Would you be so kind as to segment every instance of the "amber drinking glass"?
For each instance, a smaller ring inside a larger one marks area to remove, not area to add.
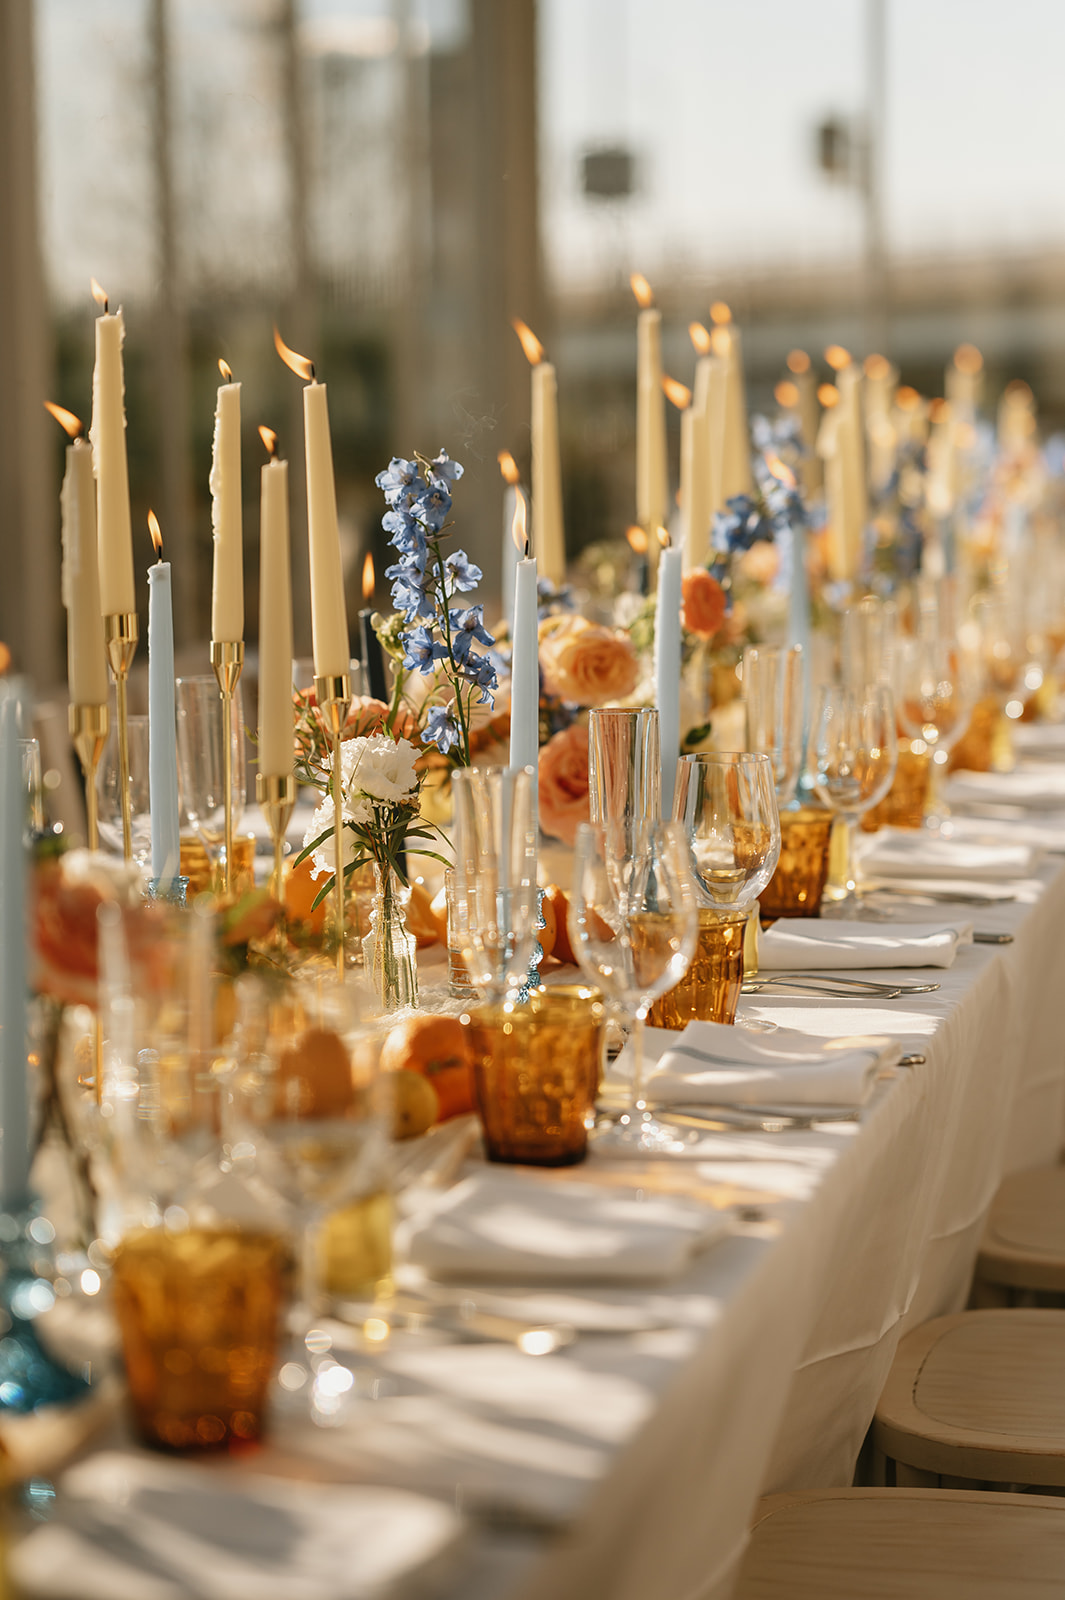
[[[534,992],[522,1005],[504,1003],[479,1008],[471,1012],[468,1025],[474,1062],[475,1093],[489,1160],[547,1166],[569,1165],[584,1159],[598,1087],[604,1008],[599,991],[580,985],[553,985]]]
[[[834,818],[831,812],[811,806],[782,811],[780,815],[781,848],[777,865],[772,877],[760,896],[760,910],[763,918],[818,916],[829,868],[829,851]]]
[[[860,819],[860,828],[866,832],[875,832],[881,825],[913,829],[922,828],[930,785],[932,753],[923,740],[899,739],[895,776],[888,794]]]
[[[729,914],[701,906],[698,913],[698,932],[696,948],[690,967],[677,986],[654,1002],[647,1019],[652,1027],[682,1029],[692,1020],[706,1020],[729,1024],[734,1022],[744,974],[744,938],[748,920],[747,911]]]
[[[147,1443],[173,1450],[221,1449],[253,1442],[261,1438],[268,1386],[276,1361],[287,1252],[283,1240],[271,1234],[222,1225],[175,1230],[162,1226],[134,1230],[122,1239],[114,1256],[112,1281],[115,1313],[121,1333],[130,1399],[138,1427]]]

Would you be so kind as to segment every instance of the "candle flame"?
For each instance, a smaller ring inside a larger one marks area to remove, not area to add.
[[[362,574],[362,594],[365,601],[369,601],[373,595],[376,585],[375,569],[372,553],[368,551],[364,559]]]
[[[274,459],[276,455],[278,434],[275,431],[261,424],[258,429],[263,444],[267,451],[270,458]]]
[[[919,404],[920,398],[918,391],[911,386],[905,385],[896,390],[895,403],[898,408],[905,411],[912,410]]]
[[[656,534],[659,545],[665,550],[671,547],[671,538],[667,529],[660,525],[656,530]]]
[[[109,300],[107,293],[94,277],[90,279],[91,293],[94,300],[105,314],[108,312]]]
[[[519,339],[526,358],[530,365],[535,366],[542,362],[545,348],[525,322],[518,318],[512,318],[512,326]]]
[[[229,365],[223,358],[218,358],[218,367],[223,379],[227,384],[233,382],[233,372]]]
[[[647,309],[654,305],[654,293],[648,280],[642,273],[636,272],[630,275],[630,287],[640,309]]]
[[[76,415],[62,407],[45,400],[44,405],[46,410],[57,420],[71,439],[75,439],[81,436],[84,430],[82,422]]]
[[[786,358],[786,366],[793,375],[801,375],[810,370],[811,362],[809,354],[802,349],[793,349]]]
[[[162,559],[163,547],[162,535],[158,520],[153,510],[149,509],[147,515],[148,527],[157,558]]]
[[[528,559],[530,552],[527,524],[527,515],[525,498],[519,487],[515,497],[515,505],[511,528],[512,538],[520,556]]]
[[[725,357],[729,355],[732,348],[732,343],[728,326],[718,325],[713,328],[711,336],[711,346],[714,354],[720,357]]]
[[[706,355],[710,353],[712,345],[711,336],[706,327],[700,322],[694,321],[689,324],[688,330],[691,341],[698,355]]]
[[[929,419],[934,424],[946,423],[950,421],[951,407],[949,402],[942,398],[935,398],[930,402],[929,413]]]
[[[841,371],[850,365],[852,359],[849,351],[844,347],[834,344],[828,346],[824,352],[824,357],[828,365],[835,371]]]
[[[1007,384],[1003,396],[1012,402],[1027,405],[1033,400],[1033,394],[1029,385],[1022,379],[1014,379]]]
[[[501,473],[505,481],[512,486],[518,484],[520,475],[513,455],[508,450],[504,449],[498,452],[497,458]]]
[[[686,409],[691,404],[692,392],[687,386],[665,374],[661,380],[663,390],[666,396],[675,407],[680,410]]]
[[[794,383],[785,380],[777,384],[774,390],[774,397],[779,405],[786,410],[796,407],[799,401],[799,389]]]
[[[314,363],[307,357],[300,355],[289,348],[282,339],[278,329],[275,324],[274,331],[274,341],[277,352],[285,364],[295,373],[309,382],[315,380],[315,370]]]
[[[817,397],[821,405],[826,409],[830,409],[838,403],[840,396],[839,391],[834,384],[825,383],[818,386]]]
[[[963,343],[955,350],[953,359],[956,370],[965,375],[974,376],[982,370],[984,364],[982,355],[978,348],[968,343]]]
[[[647,555],[648,541],[647,536],[643,528],[637,525],[631,525],[626,531],[625,537],[633,553],[639,556]]]
[[[875,353],[868,355],[863,364],[863,372],[866,377],[874,381],[882,381],[888,378],[891,372],[891,365],[887,358],[882,355]]]
[[[769,472],[779,481],[790,489],[794,489],[796,485],[796,478],[792,471],[780,457],[774,454],[767,454],[764,459]]]
[[[732,313],[728,304],[722,301],[714,301],[709,308],[712,322],[718,326],[726,326],[732,322]]]

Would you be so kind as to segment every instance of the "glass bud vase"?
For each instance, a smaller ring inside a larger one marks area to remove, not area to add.
[[[416,955],[416,940],[406,926],[406,913],[411,891],[403,887],[392,869],[385,870],[374,864],[374,898],[370,916],[370,931],[361,942],[366,976],[386,1013],[406,1007],[416,1007],[418,1002]]]

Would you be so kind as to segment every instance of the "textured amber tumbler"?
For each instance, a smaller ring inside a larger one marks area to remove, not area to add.
[[[648,1016],[649,1025],[660,1028],[683,1029],[692,1020],[712,1021],[729,1024],[734,1023],[744,972],[744,942],[748,919],[748,910],[726,912],[703,907],[699,911],[699,935],[695,953],[688,971],[676,986],[653,1003]]]
[[[813,808],[794,809],[780,812],[781,848],[778,863],[773,876],[760,897],[762,918],[793,917],[813,917],[818,915],[829,867],[829,849],[834,816],[830,811]]]
[[[139,1229],[121,1239],[113,1263],[113,1292],[134,1416],[145,1442],[169,1450],[216,1450],[253,1442],[261,1438],[268,1386],[274,1368],[288,1254],[283,1241],[272,1235],[223,1226],[172,1232],[162,1227]]]
[[[184,835],[180,841],[180,870],[182,875],[189,878],[188,897],[190,901],[197,895],[209,891],[220,892],[223,870],[220,863],[213,866],[200,839],[194,835]],[[233,895],[245,894],[254,888],[254,872],[256,848],[255,835],[238,833],[234,840],[234,868]]]
[[[474,1066],[475,1097],[490,1161],[551,1166],[575,1164],[586,1155],[588,1127],[598,1090],[604,1007],[598,990],[580,985],[554,985],[534,991],[527,1002],[479,1007],[468,1018]]]
[[[895,775],[887,795],[876,805],[860,817],[860,828],[866,832],[875,832],[879,827],[888,825],[916,830],[922,826],[929,789],[932,754],[930,748],[921,741],[910,741],[900,737]]]

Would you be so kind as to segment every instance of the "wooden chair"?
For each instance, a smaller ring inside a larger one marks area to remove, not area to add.
[[[732,1600],[885,1600],[1059,1600],[1065,1590],[1065,1501],[1043,1496],[931,1490],[840,1489],[777,1495],[761,1501]]]
[[[1040,1167],[1013,1174],[1004,1180],[995,1196],[987,1221],[976,1268],[976,1285],[994,1285],[1010,1294],[1019,1291],[1065,1293],[1065,1165]]]
[[[901,1341],[876,1412],[873,1428],[874,1449],[895,1466],[895,1484],[910,1487],[935,1487],[943,1477],[964,1482],[1065,1487],[1065,1311],[1049,1309],[994,1309],[970,1311],[925,1323]]]

